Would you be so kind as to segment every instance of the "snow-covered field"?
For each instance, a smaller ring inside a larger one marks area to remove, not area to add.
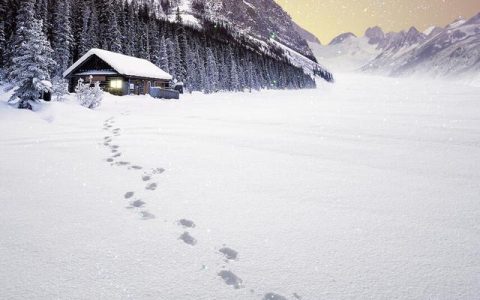
[[[263,299],[267,293],[270,299],[406,299],[476,299],[480,290],[480,88],[450,84],[349,75],[337,76],[337,83],[306,91],[270,91],[248,94],[184,95],[180,101],[162,101],[141,97],[108,97],[97,111],[90,111],[72,103],[50,103],[39,112],[13,110],[0,101],[0,258],[0,299]]]

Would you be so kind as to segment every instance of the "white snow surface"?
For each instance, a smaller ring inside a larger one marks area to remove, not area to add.
[[[91,56],[96,55],[117,71],[117,72],[122,75],[143,77],[166,80],[171,80],[172,76],[161,69],[149,61],[147,60],[125,55],[105,50],[95,48],[90,50],[62,74],[66,76]]]
[[[141,96],[106,96],[101,107],[94,111],[81,107],[72,100],[62,103],[45,103],[38,112],[12,109],[6,103],[7,95],[0,95],[0,158],[2,162],[0,181],[0,299],[261,299],[270,292],[292,299],[418,299],[476,299],[480,293],[480,107],[480,88],[450,83],[336,74],[336,84],[322,84],[317,90],[182,95],[181,101],[163,101]],[[218,273],[227,278],[233,274],[242,279],[239,290],[226,284]],[[138,198],[145,203],[142,208],[126,208]],[[218,251],[225,246],[238,252],[236,260],[231,250]]]

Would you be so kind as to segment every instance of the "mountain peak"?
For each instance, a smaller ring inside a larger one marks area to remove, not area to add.
[[[374,26],[376,27],[371,27],[366,30],[365,35],[368,39],[369,44],[378,44],[385,38],[385,34],[383,30],[378,26]]]
[[[415,35],[422,34],[416,29],[417,28],[413,26],[411,27],[410,28],[407,33],[407,35]]]
[[[343,42],[348,39],[352,38],[356,38],[356,35],[350,32],[346,32],[348,33],[343,33],[336,37],[331,41],[329,45],[334,45],[339,44]]]

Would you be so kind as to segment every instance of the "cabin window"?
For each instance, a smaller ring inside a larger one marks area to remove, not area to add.
[[[120,79],[112,79],[110,82],[110,87],[113,89],[121,89],[122,87],[122,80]]]

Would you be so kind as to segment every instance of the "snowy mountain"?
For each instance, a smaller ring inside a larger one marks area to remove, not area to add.
[[[468,20],[459,19],[443,28],[433,26],[422,32],[413,27],[406,31],[384,33],[382,29],[378,27],[368,28],[363,37],[357,37],[351,33],[345,33],[338,36],[327,46],[318,46],[310,44],[319,62],[335,71],[359,71],[393,76],[420,75],[426,75],[430,77],[469,77],[473,74],[478,74],[480,70],[480,13]]]
[[[443,29],[437,27],[433,28],[425,33],[413,32],[409,31],[405,36],[404,43],[396,52],[390,52],[388,48],[377,57],[362,68],[362,70],[370,72],[376,72],[396,76],[417,74],[415,75],[426,75],[437,77],[469,76],[480,71],[480,13],[469,20],[457,20]]]
[[[348,72],[357,70],[376,57],[381,52],[377,48],[378,43],[372,44],[373,39],[366,36],[358,37],[351,33],[346,33],[337,37],[328,45],[321,45],[314,43],[309,43],[319,63],[335,72],[335,71]]]
[[[316,60],[304,37],[306,34],[274,0],[244,0],[240,1],[236,0],[131,0],[133,1],[149,3],[157,9],[159,15],[163,15],[170,20],[174,22],[178,9],[184,23],[193,26],[202,26],[202,19],[207,18],[212,21],[219,22],[230,27],[238,33],[244,35],[266,42],[272,39],[286,46],[312,60]],[[311,33],[309,39],[315,38]]]

